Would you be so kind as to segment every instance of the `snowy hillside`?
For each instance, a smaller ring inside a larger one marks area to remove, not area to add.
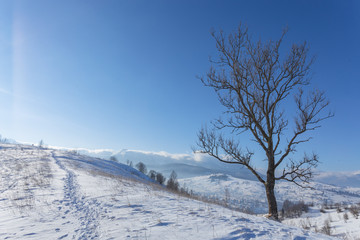
[[[330,239],[330,237],[309,232],[295,227],[291,227],[260,217],[253,216],[231,210],[218,206],[190,199],[165,191],[162,187],[150,183],[147,177],[127,166],[113,162],[79,155],[70,152],[48,149],[39,149],[32,146],[8,144],[0,144],[0,168],[1,172],[0,193],[0,239],[7,239],[252,239]]]
[[[225,199],[225,191],[229,192],[230,196],[227,197],[230,205],[254,211],[256,213],[266,213],[267,209],[267,201],[265,197],[265,190],[263,186],[260,182],[236,178],[225,174],[213,174],[211,175],[184,179],[180,179],[180,185],[188,187],[197,193],[221,199]],[[275,189],[277,200],[280,207],[285,200],[298,201],[303,201],[306,203],[312,203],[316,205],[320,205],[324,203],[347,203],[345,204],[358,203],[360,200],[360,188],[340,187],[314,182],[310,185],[315,189],[308,189],[301,188],[294,184],[285,181],[283,182],[278,182]]]
[[[321,231],[325,227],[328,232],[333,236],[337,236],[342,239],[351,240],[360,240],[360,219],[355,217],[349,210],[344,209],[344,207],[329,209],[321,209],[318,207],[311,207],[308,213],[303,213],[300,217],[287,219],[283,220],[283,223],[293,226],[296,226],[314,231]]]
[[[308,229],[315,231],[321,231],[327,221],[330,227],[329,230],[331,234],[350,240],[360,240],[360,220],[352,215],[347,208],[351,205],[357,206],[360,202],[360,188],[344,187],[340,187],[314,182],[310,185],[315,189],[304,189],[288,182],[279,182],[275,188],[279,209],[280,210],[284,201],[289,200],[293,202],[304,201],[305,203],[315,205],[311,207],[309,213],[305,213],[300,217],[283,220],[283,223]],[[239,208],[243,211],[259,213],[267,213],[267,201],[265,197],[265,191],[263,186],[260,182],[235,178],[231,176],[223,174],[214,174],[207,176],[203,176],[185,179],[180,180],[181,185],[190,188],[196,193],[219,200],[231,207],[235,208]],[[344,213],[348,214],[349,220],[344,220]],[[323,205],[327,206],[331,209],[321,209]]]
[[[129,150],[125,149],[118,152],[111,150],[100,150],[76,149],[77,152],[86,155],[108,159],[111,157],[115,157],[121,163],[126,163],[131,161],[134,165],[139,162],[143,162],[147,167],[148,169],[152,169],[162,173],[166,176],[169,176],[172,171],[175,170],[179,178],[185,178],[221,173],[229,174],[233,176],[245,179],[255,180],[255,177],[248,169],[239,167],[235,168],[227,164],[224,164],[209,156],[204,154],[173,154],[165,152],[151,152],[135,150]]]
[[[147,168],[161,172],[166,176],[170,175],[171,171],[174,170],[177,172],[179,178],[188,178],[213,174],[221,173],[248,180],[257,180],[255,176],[248,170],[239,166],[235,167],[231,165],[222,163],[219,161],[204,154],[173,154],[165,152],[150,152],[135,150],[126,150],[116,151],[108,149],[100,149],[92,150],[81,148],[75,150],[82,154],[90,156],[108,159],[113,156],[117,158],[119,162],[124,163],[131,161],[134,165],[140,161],[146,164]],[[334,185],[342,187],[356,187],[360,188],[360,171],[353,171],[351,172],[316,172],[314,181],[326,184]]]

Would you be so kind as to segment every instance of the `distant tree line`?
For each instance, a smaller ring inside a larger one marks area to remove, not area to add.
[[[308,212],[309,208],[309,206],[302,201],[297,202],[293,202],[289,200],[285,200],[282,207],[281,212],[281,216],[283,219],[286,218],[290,218],[299,217],[301,216],[303,212]]]
[[[188,190],[184,188],[179,188],[179,183],[177,179],[177,175],[175,171],[172,171],[170,175],[168,180],[166,182],[166,179],[163,175],[163,174],[154,170],[150,170],[149,173],[146,166],[143,162],[138,162],[135,166],[138,171],[146,175],[151,179],[161,185],[165,185],[169,190],[178,192],[187,193],[188,193]],[[128,161],[128,166],[133,165],[131,164],[133,163]]]

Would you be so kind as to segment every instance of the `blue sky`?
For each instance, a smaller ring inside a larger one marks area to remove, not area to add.
[[[357,150],[360,146],[360,128],[358,123],[360,118],[360,99],[358,93],[360,86],[360,5],[358,1],[150,1],[9,1],[0,2],[0,131],[3,136],[21,141],[38,143],[41,138],[49,145],[92,148],[135,149],[150,151],[165,151],[173,153],[189,153],[196,140],[196,134],[200,127],[223,112],[213,91],[204,87],[196,76],[204,75],[210,66],[208,58],[216,54],[214,42],[210,35],[210,28],[232,31],[241,22],[246,23],[255,40],[259,37],[265,40],[278,38],[283,28],[287,25],[290,30],[285,40],[287,46],[295,42],[307,41],[317,60],[313,66],[313,85],[326,92],[336,116],[322,124],[322,128],[314,133],[314,140],[300,149],[318,153],[322,162],[320,169],[329,170],[360,170],[360,158]],[[241,140],[246,146],[249,141],[245,138]]]

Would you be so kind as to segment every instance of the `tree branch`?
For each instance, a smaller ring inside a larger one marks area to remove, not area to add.
[[[238,164],[242,165],[246,167],[256,176],[258,180],[264,184],[265,182],[257,171],[252,167],[250,163],[253,153],[248,151],[247,153],[243,153],[239,146],[240,145],[232,140],[226,140],[221,136],[217,136],[213,130],[209,132],[206,128],[202,128],[198,134],[198,140],[197,145],[200,149],[194,151],[201,153],[205,153],[213,157],[222,162],[227,163],[234,164]],[[221,149],[225,154],[223,155],[219,154]]]
[[[309,157],[305,154],[302,160],[298,162],[290,161],[290,165],[289,163],[286,168],[284,168],[281,176],[274,179],[279,180],[284,180],[295,183],[297,185],[301,187],[309,187],[304,185],[303,184],[303,183],[308,184],[313,177],[313,173],[312,169],[316,168],[318,164],[318,157],[315,153],[310,157]]]

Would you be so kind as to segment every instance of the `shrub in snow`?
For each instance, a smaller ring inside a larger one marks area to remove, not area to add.
[[[327,235],[331,235],[331,227],[330,222],[329,220],[325,220],[324,222],[324,226],[322,227],[321,232]]]
[[[185,186],[184,186],[180,188],[180,193],[185,196],[191,196],[189,189]]]
[[[305,220],[301,220],[300,223],[301,227],[306,230],[310,230],[311,227],[311,223],[308,217],[305,222]]]
[[[342,211],[341,205],[337,203],[336,205],[335,203],[337,213],[341,213]]]
[[[357,220],[359,216],[359,207],[355,206],[357,205],[352,205],[349,209],[350,212]]]

